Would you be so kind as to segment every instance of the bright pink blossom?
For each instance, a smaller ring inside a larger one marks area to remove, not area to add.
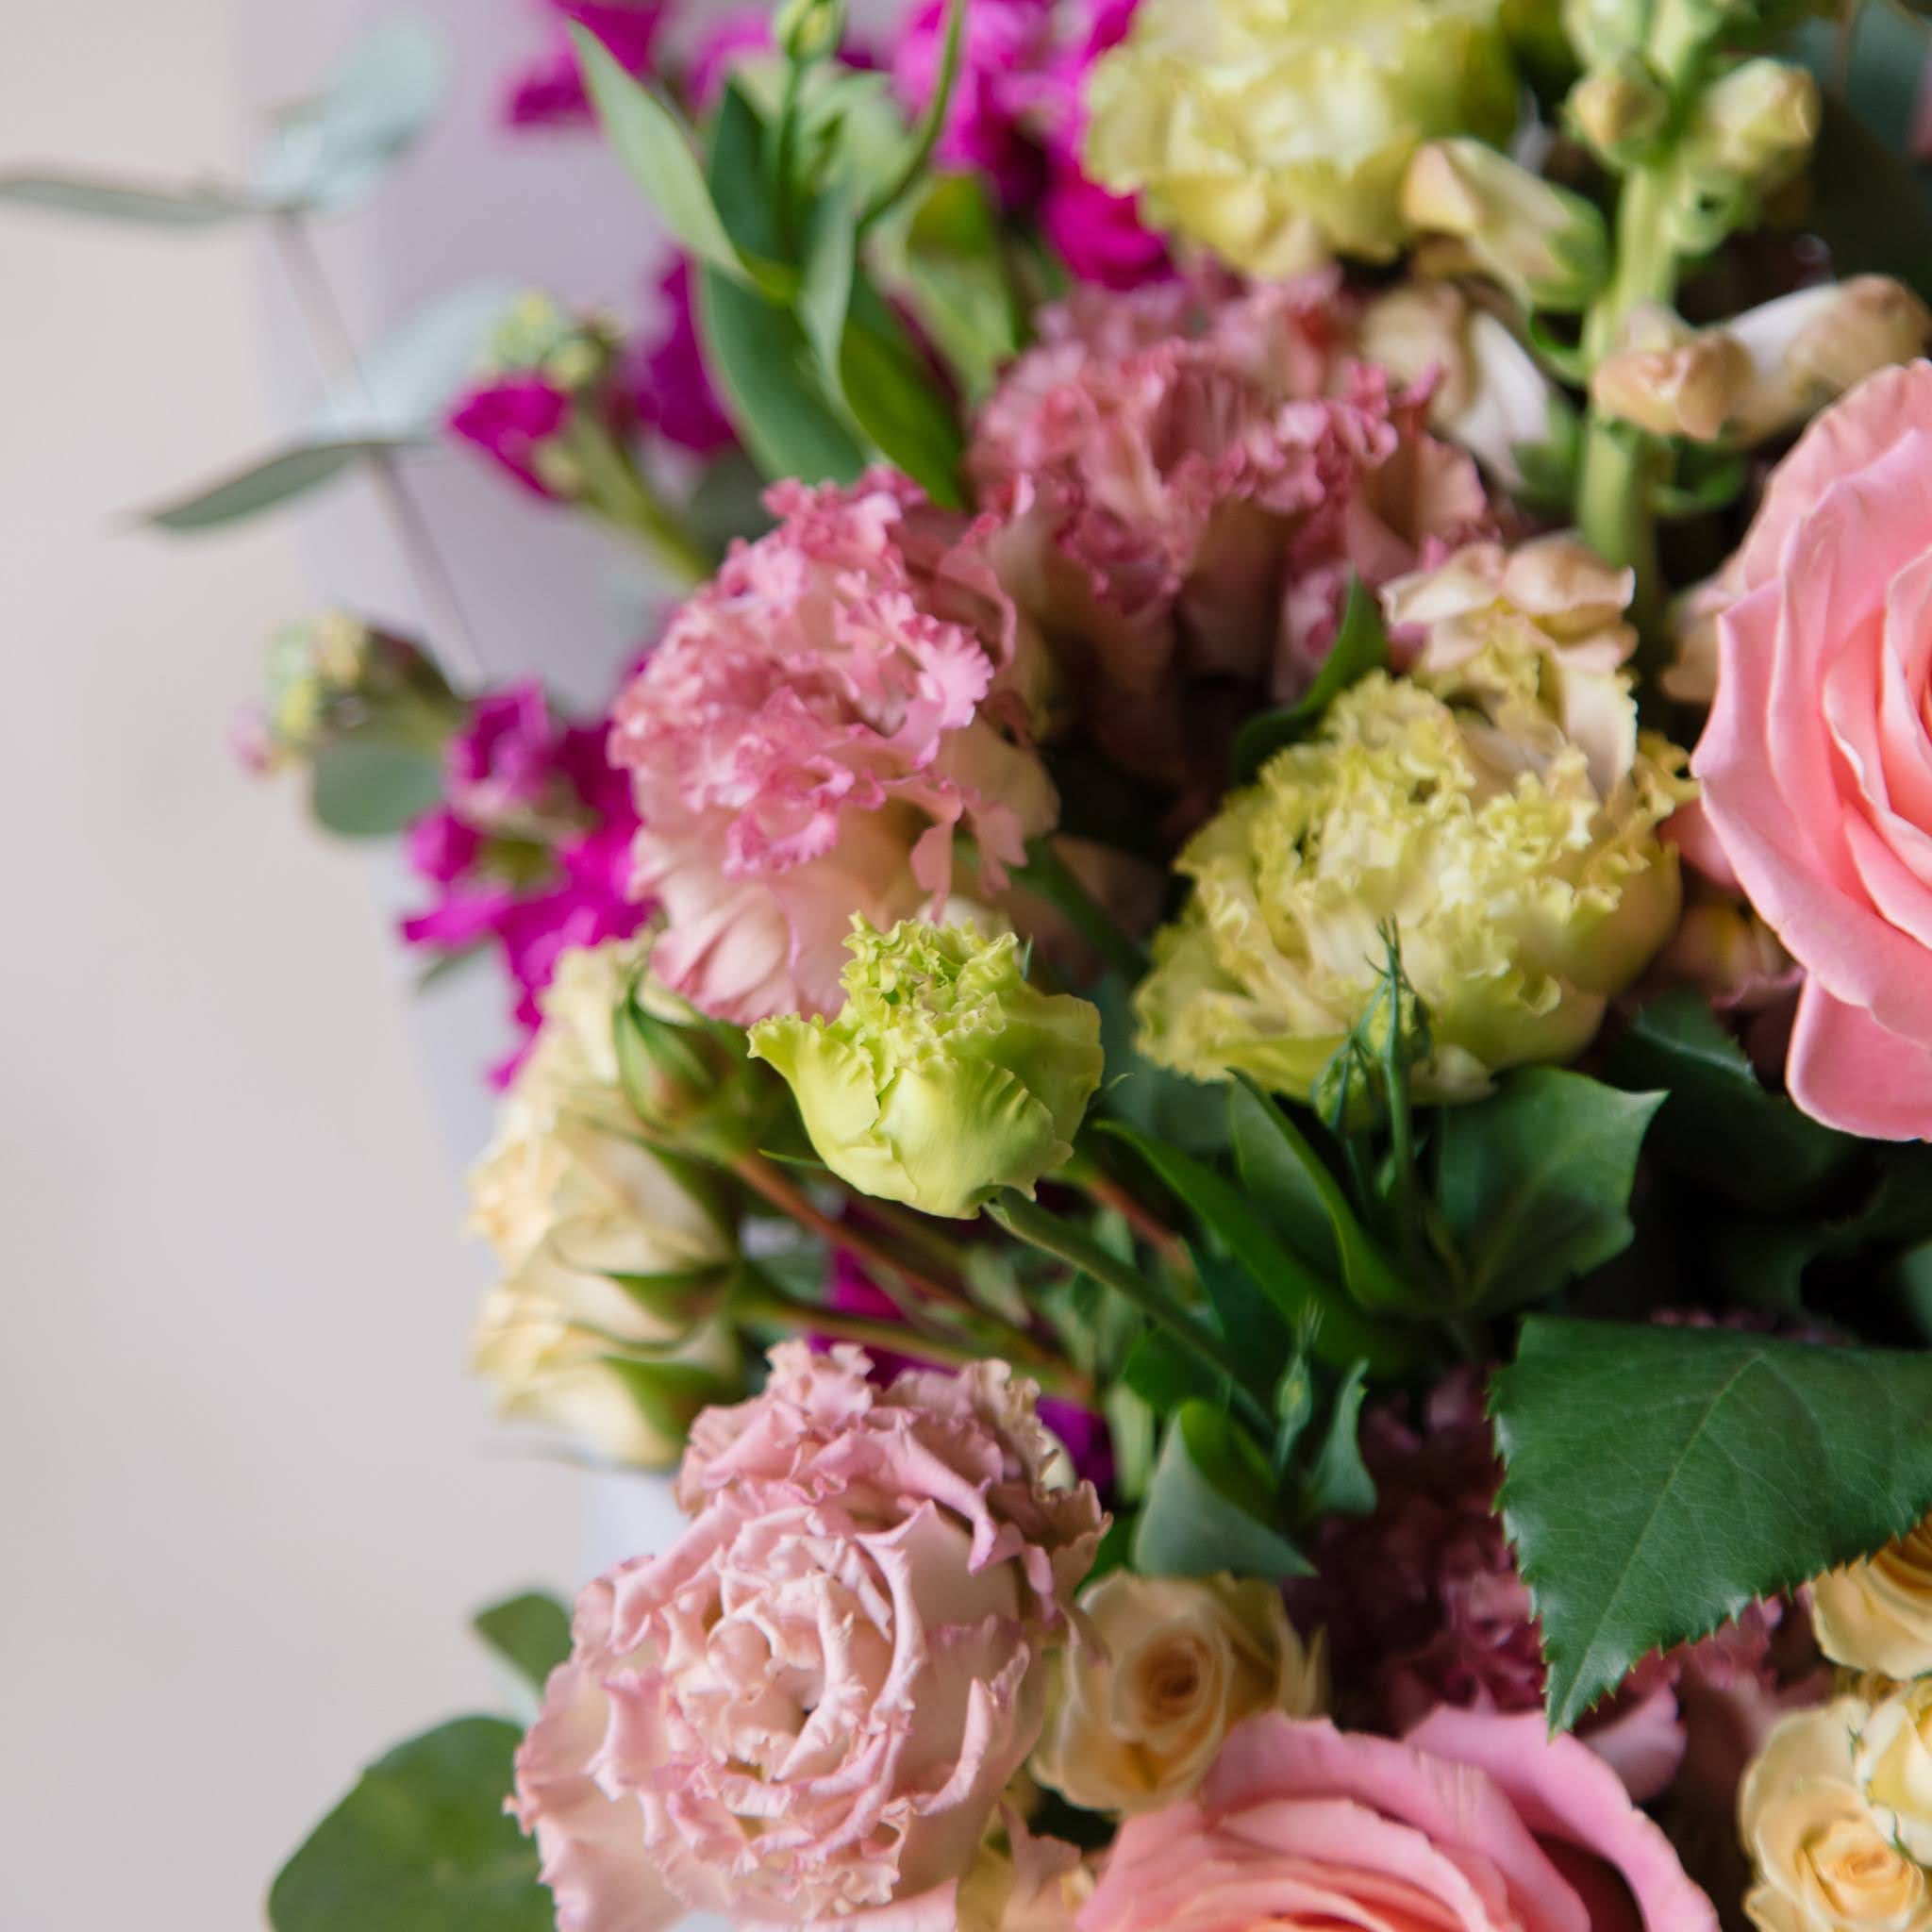
[[[543,446],[566,429],[575,404],[567,391],[537,373],[514,373],[481,381],[465,391],[452,408],[447,424],[452,433],[476,447],[531,493],[554,501],[556,492],[541,474],[538,458]]]
[[[511,82],[504,109],[511,125],[527,127],[590,125],[592,114],[580,66],[567,29],[573,23],[590,30],[625,71],[640,76],[651,71],[656,42],[667,9],[662,0],[544,0],[544,11],[551,16],[545,50],[524,67]]]
[[[562,951],[630,935],[643,924],[651,909],[630,896],[630,848],[638,827],[627,784],[607,760],[605,728],[558,719],[540,685],[527,680],[475,700],[467,726],[453,738],[445,755],[445,803],[411,825],[404,848],[410,871],[435,890],[430,905],[402,923],[402,936],[408,945],[449,956],[487,943],[497,952],[515,990],[513,1016],[525,1043],[540,1022],[537,995],[549,984]],[[506,1078],[517,1063],[514,1057],[497,1074]]]
[[[1719,619],[1719,675],[1713,710],[1693,759],[1707,823],[1753,906],[1805,973],[1785,1074],[1793,1100],[1815,1118],[1850,1133],[1885,1140],[1932,1139],[1932,364],[1921,362],[1875,375],[1820,417],[1773,475],[1756,522],[1723,581],[1737,598]]]
[[[638,343],[631,362],[630,380],[638,420],[666,441],[700,457],[710,457],[736,444],[736,432],[720,401],[702,356],[692,310],[692,273],[690,258],[679,257],[658,283],[662,314],[657,334]]]
[[[1473,461],[1425,433],[1426,393],[1395,390],[1383,373],[1349,359],[1356,317],[1332,274],[1241,294],[1172,285],[1120,297],[1090,291],[1041,318],[1041,341],[1015,363],[981,414],[967,463],[983,503],[1004,525],[994,549],[1004,578],[1058,647],[1068,689],[1101,744],[1124,764],[1174,789],[1218,791],[1232,724],[1259,706],[1298,696],[1327,650],[1351,575],[1373,587],[1432,561],[1489,527],[1488,505]]]
[[[953,889],[955,835],[970,832],[978,849],[976,890],[996,894],[1031,837],[1051,827],[1058,804],[1041,763],[1025,746],[1024,633],[961,519],[936,513],[905,479],[877,474],[848,491],[781,484],[767,498],[780,526],[756,542],[737,545],[716,577],[685,605],[616,708],[610,756],[630,774],[640,819],[635,891],[662,905],[664,923],[652,960],[662,979],[712,1015],[742,1023],[783,1011],[836,1011],[852,913],[883,927],[942,902]]]
[[[818,1357],[797,1342],[774,1350],[770,1381],[757,1399],[698,1417],[676,1493],[693,1521],[667,1553],[621,1565],[579,1599],[572,1657],[551,1676],[541,1715],[517,1756],[518,1815],[536,1835],[562,1932],[656,1932],[692,1909],[727,1912],[742,1923],[864,1922],[868,1913],[926,1908],[916,1924],[951,1924],[951,1891],[972,1862],[1002,1790],[1038,1738],[1043,1687],[1039,1656],[1065,1636],[1070,1595],[1091,1564],[1105,1521],[1091,1488],[1052,1485],[1053,1446],[1033,1413],[1033,1391],[993,1362],[950,1376],[907,1374],[880,1390],[856,1349]]]
[[[1094,1894],[1078,1918],[1079,1932],[1252,1932],[1259,1926],[1346,1925],[1372,1932],[1717,1932],[1708,1899],[1686,1877],[1664,1834],[1636,1807],[1611,1771],[1571,1737],[1548,1738],[1540,1717],[1498,1718],[1445,1710],[1402,1741],[1337,1730],[1332,1724],[1268,1714],[1239,1726],[1192,1801],[1125,1822]]]

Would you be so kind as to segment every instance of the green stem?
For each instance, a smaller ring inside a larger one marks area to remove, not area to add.
[[[986,1209],[990,1217],[1012,1236],[1071,1265],[1117,1292],[1181,1344],[1218,1377],[1226,1377],[1245,1419],[1267,1432],[1270,1425],[1264,1410],[1247,1391],[1243,1380],[1253,1365],[1239,1351],[1203,1325],[1191,1309],[1159,1284],[1115,1257],[1077,1228],[1010,1190]]]
[[[1085,942],[1111,968],[1134,985],[1146,975],[1152,964],[1144,949],[1116,923],[1061,858],[1050,838],[1038,838],[1028,843],[1026,864],[1015,878],[1063,915]]]
[[[603,426],[574,425],[564,447],[582,477],[585,505],[612,526],[640,539],[650,552],[685,584],[694,587],[711,575],[718,561],[656,494],[632,459]]]

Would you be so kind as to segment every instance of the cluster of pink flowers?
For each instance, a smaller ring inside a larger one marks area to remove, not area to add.
[[[445,752],[445,802],[411,826],[404,848],[411,873],[433,890],[432,903],[402,924],[402,935],[409,945],[447,957],[487,944],[498,951],[515,991],[513,1017],[525,1041],[541,1019],[537,995],[549,984],[563,951],[632,934],[651,909],[633,891],[631,849],[638,824],[627,784],[608,759],[605,726],[560,721],[539,683],[526,681],[478,697]],[[497,1074],[507,1079],[521,1055],[521,1048]]]
[[[785,1345],[773,1352],[771,1379],[758,1398],[697,1419],[676,1490],[691,1524],[665,1555],[628,1562],[588,1589],[577,1607],[574,1656],[550,1679],[543,1713],[517,1756],[519,1815],[536,1835],[563,1932],[650,1932],[699,1908],[791,1924],[841,1921],[920,1897],[941,1925],[1003,1791],[1037,1740],[1041,1724],[1041,1652],[1066,1638],[1070,1593],[1091,1564],[1105,1520],[1092,1488],[1052,1483],[1056,1448],[1034,1416],[1031,1390],[991,1362],[952,1377],[908,1374],[879,1389],[861,1352]]]
[[[592,112],[580,68],[567,30],[574,24],[592,33],[625,71],[638,75],[650,74],[668,8],[665,0],[539,0],[545,17],[544,47],[513,75],[506,92],[505,114],[510,125],[525,127],[548,127],[589,125]]]
[[[969,832],[976,843],[976,891],[993,894],[1058,810],[1053,787],[1026,741],[1035,656],[966,519],[935,512],[904,478],[879,474],[848,491],[781,484],[768,497],[779,527],[754,543],[738,545],[716,577],[685,604],[616,707],[610,756],[630,774],[641,821],[634,891],[661,904],[666,926],[653,956],[658,976],[712,1015],[745,1024],[771,1013],[835,1011],[852,912],[884,927],[945,899],[955,887],[955,836]]]
[[[1218,796],[1232,726],[1259,705],[1298,696],[1331,641],[1351,575],[1372,588],[1432,562],[1491,528],[1488,501],[1473,459],[1425,433],[1426,391],[1398,391],[1384,372],[1351,358],[1356,314],[1332,273],[1250,291],[1174,284],[1115,297],[1090,291],[1039,317],[1040,343],[1018,359],[977,421],[968,466],[983,504],[1004,523],[996,552],[1004,577],[1071,661],[1083,722],[1116,759],[1170,788]]]

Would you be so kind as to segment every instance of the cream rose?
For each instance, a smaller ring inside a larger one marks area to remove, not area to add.
[[[1759,1932],[1850,1932],[1850,1928],[1873,1928],[1873,1932],[1921,1932],[1932,1920],[1925,1873],[1893,1842],[1886,1820],[1868,1803],[1854,1776],[1854,1752],[1870,1708],[1859,1699],[1842,1698],[1827,1706],[1795,1715],[1778,1725],[1746,1775],[1740,1795],[1740,1834],[1755,1863],[1757,1881],[1744,1904]]]
[[[692,1171],[675,1172],[641,1141],[619,1078],[612,1023],[615,1008],[644,956],[640,941],[621,941],[566,954],[543,1000],[543,1022],[534,1046],[505,1098],[494,1141],[470,1175],[473,1228],[491,1244],[503,1274],[480,1311],[472,1365],[494,1389],[502,1413],[556,1427],[601,1457],[641,1467],[674,1461],[693,1414],[741,1387],[739,1350],[733,1332],[708,1310],[737,1257],[727,1218]]]
[[[1901,1689],[1876,1705],[1859,1734],[1854,1770],[1866,1797],[1879,1812],[1891,1840],[1907,1855],[1921,1863],[1932,1862],[1932,1678]]]
[[[1079,1603],[1093,1638],[1057,1658],[1044,1733],[1032,1763],[1033,1774],[1080,1807],[1126,1814],[1153,1809],[1191,1795],[1217,1756],[1228,1729],[1249,1716],[1271,1710],[1300,1718],[1317,1716],[1326,1706],[1326,1664],[1321,1636],[1306,1646],[1288,1619],[1278,1588],[1258,1580],[1152,1578],[1115,1571],[1084,1594]]]
[[[1820,1647],[1837,1663],[1857,1671],[1876,1672],[1899,1682],[1932,1674],[1932,1516],[1871,1557],[1826,1574],[1812,1584],[1813,1624]]]

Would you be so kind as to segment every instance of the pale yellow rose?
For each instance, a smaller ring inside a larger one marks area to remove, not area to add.
[[[1278,1588],[1265,1582],[1224,1576],[1199,1580],[1145,1577],[1118,1570],[1086,1591],[1079,1604],[1094,1636],[1056,1657],[1045,1729],[1031,1764],[1036,1777],[1085,1809],[1125,1814],[1154,1809],[1188,1797],[1213,1762],[1229,1727],[1266,1710],[1309,1718],[1327,1704],[1326,1670],[1321,1636],[1306,1646],[1289,1621]]]
[[[1858,1739],[1854,1769],[1864,1793],[1885,1820],[1901,1849],[1921,1862],[1932,1862],[1932,1678],[1899,1689],[1874,1707]]]
[[[1826,1574],[1812,1583],[1813,1626],[1821,1647],[1831,1659],[1852,1670],[1876,1672],[1900,1682],[1932,1674],[1932,1516],[1872,1557]]]
[[[1208,246],[1235,267],[1270,278],[1307,269],[1331,250],[1381,261],[1393,258],[1406,237],[1399,194],[1410,158],[1427,139],[1466,133],[1501,142],[1515,122],[1515,81],[1496,0],[1143,0],[1125,42],[1097,63],[1090,83],[1086,166],[1092,177],[1118,192],[1138,194],[1146,220]]]
[[[1828,1706],[1796,1714],[1779,1724],[1744,1777],[1740,1799],[1740,1825],[1758,1880],[1745,1901],[1747,1914],[1763,1932],[1920,1932],[1932,1923],[1932,1901],[1924,1869],[1893,1842],[1888,1821],[1870,1805],[1854,1779],[1854,1751],[1870,1711],[1861,1700],[1842,1698]]]
[[[642,1141],[619,1081],[612,1025],[616,1007],[644,958],[643,941],[625,941],[567,953],[543,1001],[543,1026],[504,1100],[494,1140],[470,1175],[473,1229],[490,1242],[503,1274],[480,1312],[472,1365],[494,1389],[502,1413],[558,1427],[601,1458],[658,1467],[680,1453],[685,1426],[698,1408],[738,1393],[740,1367],[737,1340],[713,1309],[737,1257],[727,1213],[698,1173],[670,1166]]]

